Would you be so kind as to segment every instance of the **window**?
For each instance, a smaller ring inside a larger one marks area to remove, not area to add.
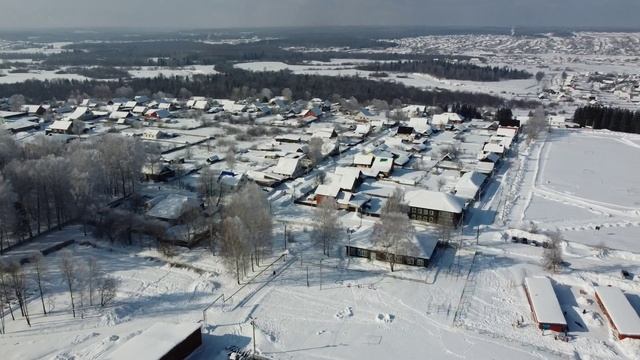
[[[415,262],[413,257],[406,257],[406,264],[410,265],[414,265]]]
[[[416,265],[419,266],[424,266],[424,260],[422,259],[417,259],[416,261]]]
[[[429,210],[429,215],[433,215],[431,216],[435,215],[435,211],[433,210]]]

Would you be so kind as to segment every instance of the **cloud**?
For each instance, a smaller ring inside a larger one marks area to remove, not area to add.
[[[0,5],[0,28],[91,27],[207,28],[285,26],[381,25],[472,26],[637,26],[637,16],[640,12],[640,1],[636,0],[153,0],[3,0],[9,3]]]

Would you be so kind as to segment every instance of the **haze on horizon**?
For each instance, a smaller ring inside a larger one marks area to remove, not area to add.
[[[393,0],[227,0],[54,0],[3,0],[0,15],[0,29],[76,28],[87,27],[114,27],[167,29],[184,28],[228,28],[302,26],[335,26],[362,25],[387,26],[400,25],[415,26],[517,26],[616,27],[637,27],[640,10],[640,1],[636,0]]]

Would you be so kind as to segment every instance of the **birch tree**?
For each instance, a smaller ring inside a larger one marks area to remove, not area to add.
[[[17,201],[17,197],[10,182],[3,177],[0,172],[0,254],[4,253],[5,244],[5,240],[8,236],[9,229],[12,227],[15,216],[15,202]]]
[[[31,327],[31,325],[29,313],[26,296],[27,286],[26,277],[23,269],[21,265],[16,262],[8,264],[7,271],[9,275],[10,283],[14,293],[15,297],[17,300],[22,314],[28,326]]]
[[[562,245],[563,239],[562,235],[558,229],[555,232],[548,234],[549,240],[548,246],[544,249],[543,254],[542,262],[545,269],[551,272],[558,272],[559,269],[563,261],[562,250]]]
[[[66,251],[62,253],[59,264],[60,270],[68,287],[71,304],[72,311],[74,319],[76,316],[76,311],[74,299],[74,291],[76,284],[77,280],[76,267],[75,260],[73,255],[70,251]]]
[[[374,227],[373,236],[374,244],[385,252],[385,256],[390,265],[391,272],[393,272],[397,261],[396,256],[401,256],[407,254],[416,248],[412,242],[415,232],[412,224],[407,214],[398,212],[381,213],[380,221]]]
[[[36,277],[36,284],[37,284],[41,301],[44,316],[47,315],[44,299],[44,290],[43,283],[44,275],[47,271],[46,263],[43,255],[39,251],[32,257],[31,262],[32,262]]]
[[[322,247],[324,256],[330,256],[331,252],[342,233],[335,202],[326,200],[320,204],[316,210],[316,216],[311,237],[314,242]]]
[[[250,250],[250,246],[246,240],[247,239],[246,235],[247,231],[239,217],[228,217],[223,220],[220,244],[220,252],[228,267],[235,268],[237,283],[240,284],[241,272],[241,266]]]

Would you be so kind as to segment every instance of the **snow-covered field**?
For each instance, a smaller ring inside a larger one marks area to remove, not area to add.
[[[604,244],[608,247],[640,252],[640,173],[632,164],[636,163],[640,152],[637,141],[640,137],[636,135],[599,131],[584,130],[576,131],[554,130],[530,158],[528,164],[530,171],[526,173],[524,181],[525,185],[521,199],[525,207],[523,214],[513,214],[512,219],[520,216],[522,224],[533,220],[542,228],[551,230],[559,229],[568,240],[582,243],[594,246]]]

